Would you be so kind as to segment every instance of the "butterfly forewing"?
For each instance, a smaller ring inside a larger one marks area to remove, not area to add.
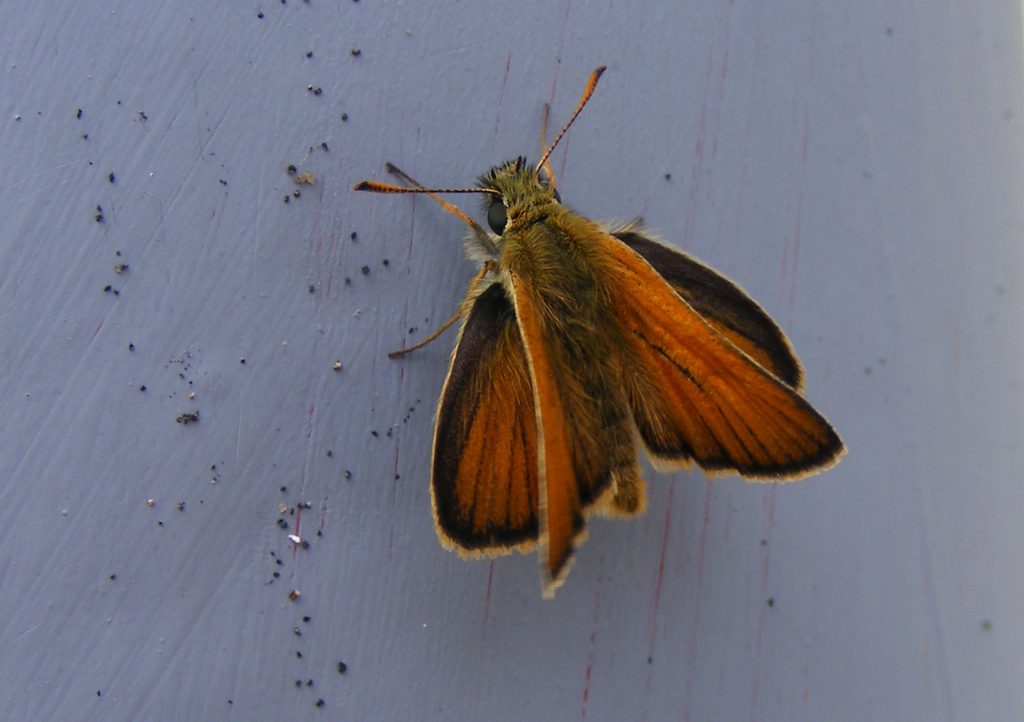
[[[595,506],[628,513],[641,509],[643,492],[637,469],[633,424],[616,339],[607,335],[613,315],[588,246],[575,240],[572,217],[558,206],[544,206],[545,223],[523,223],[504,234],[503,279],[512,298],[530,366],[539,431],[540,543],[547,593],[563,578],[572,550],[583,533],[586,511]]]
[[[841,455],[844,447],[830,425],[796,391],[756,362],[736,344],[695,310],[641,255],[619,240],[605,233],[602,245],[611,258],[607,280],[610,294],[617,309],[625,346],[635,370],[628,381],[636,426],[655,461],[664,466],[686,466],[691,459],[709,471],[733,471],[752,478],[782,479],[799,477],[831,464]]]
[[[798,390],[802,383],[802,369],[785,335],[765,311],[733,282],[694,258],[669,247],[654,239],[637,224],[620,228],[613,228],[608,231],[643,257],[703,319],[739,348],[786,384]]]

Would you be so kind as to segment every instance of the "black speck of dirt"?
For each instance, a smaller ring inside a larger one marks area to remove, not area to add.
[[[355,57],[357,57],[361,56],[361,51],[362,50],[357,47],[355,47],[351,49],[351,55]]]
[[[148,120],[148,116],[147,115],[144,111],[141,110],[137,112],[139,119],[144,122]]]
[[[280,517],[277,521],[277,525],[282,529],[288,529],[288,523],[285,519],[281,518]]]
[[[139,391],[144,393],[147,391],[147,387],[146,385],[142,385],[139,387]]]
[[[652,656],[648,656],[646,661],[648,665],[654,664],[653,663],[653,658]]]
[[[297,167],[293,164],[291,164],[287,166],[286,171],[289,176],[294,176],[297,172]]]
[[[348,114],[344,112],[340,115],[342,122],[347,122],[348,118]]]
[[[323,141],[320,145],[321,149],[326,152],[330,150],[327,143]]]
[[[312,58],[314,54],[313,51],[307,51],[305,55],[306,58]]]
[[[345,285],[351,285],[352,281],[351,277],[345,277],[344,280]]]
[[[301,190],[297,189],[293,191],[292,195],[296,198],[302,197],[301,196]]]
[[[344,476],[346,480],[351,480],[352,476],[352,474],[350,470],[345,470],[344,472]]]
[[[353,231],[350,235],[350,239],[353,243],[358,241],[358,236],[357,232]]]
[[[378,438],[379,436],[378,432],[375,430],[371,430],[371,434],[374,438]]]
[[[81,119],[83,115],[83,110],[79,107],[76,111],[76,119]]]
[[[97,204],[95,213],[94,218],[97,223],[105,223],[105,217],[103,211],[102,206],[98,205]]]
[[[176,507],[177,505],[177,510],[180,512],[184,512],[186,507],[186,502],[184,501],[178,501]]]
[[[106,285],[103,290],[105,293],[109,293],[113,290],[111,285]]]
[[[128,349],[130,352],[134,352],[135,350],[135,348],[134,343],[129,342]]]
[[[228,184],[228,182],[224,179],[219,179],[220,184],[223,186],[227,186]]]
[[[287,486],[281,486],[279,489],[280,492],[283,493],[287,492]]]
[[[672,177],[671,173],[665,173],[664,175],[664,179],[667,181],[671,181]]]
[[[199,409],[194,411],[188,412],[182,414],[176,418],[177,423],[185,425],[192,423],[198,423],[200,418]]]
[[[313,687],[314,685],[314,681],[311,679],[307,679],[306,683],[306,687]]]
[[[382,260],[382,265],[386,267],[389,266],[389,259],[386,258]]]
[[[241,365],[245,365],[246,364],[246,360],[245,357],[241,357],[243,358],[240,358],[240,363]]]
[[[116,573],[110,575],[109,578],[112,581],[116,581],[117,577]]]
[[[316,705],[318,707],[322,707],[326,705],[325,701],[321,698],[317,700]]]
[[[327,457],[329,458],[333,458],[333,451],[331,450],[327,450],[326,453]]]
[[[775,603],[774,597],[769,597],[767,600],[767,605],[770,607],[774,607]]]
[[[294,626],[292,630],[294,635],[300,637],[302,636],[302,632],[300,628],[298,626]]]
[[[311,616],[303,616],[302,619],[303,622],[308,624],[311,620]]]
[[[285,195],[283,199],[284,203],[286,204],[290,203],[290,197],[291,196]]]
[[[300,679],[296,679],[294,684],[296,688],[301,688],[302,686],[302,680]]]
[[[108,176],[109,183],[114,184],[116,181],[116,177],[114,172],[110,172]]]
[[[309,284],[308,287],[308,293],[311,294],[315,294],[316,289],[314,284]]]
[[[343,661],[339,661],[337,665],[337,670],[339,674],[344,674],[347,670],[347,664]]]
[[[257,18],[262,20],[265,17],[263,12],[261,11],[257,13]]]
[[[303,653],[302,652],[297,650],[295,653],[296,657],[300,659],[304,658],[303,657]]]
[[[370,270],[369,266],[365,265],[363,266],[362,266],[360,270],[363,275],[368,275],[370,271]]]

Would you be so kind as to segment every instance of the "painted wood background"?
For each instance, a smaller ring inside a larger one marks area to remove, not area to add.
[[[1024,720],[1024,479],[1024,323],[1024,194],[1021,14],[1018,2],[554,2],[119,2],[2,3],[0,90],[0,611],[0,703],[8,720]],[[353,181],[381,177],[387,159],[429,184],[465,185],[493,164],[523,152],[535,158],[542,103],[561,121],[570,113],[591,68],[610,65],[595,98],[555,156],[564,200],[595,219],[643,217],[669,240],[738,280],[786,327],[808,370],[807,396],[836,424],[851,451],[833,472],[778,489],[694,474],[650,475],[650,512],[638,522],[596,521],[571,576],[554,601],[541,601],[533,556],[469,563],[440,548],[432,530],[427,485],[432,416],[454,335],[399,363],[384,354],[422,336],[454,310],[474,269],[462,256],[459,223],[428,200],[353,194]],[[299,186],[289,166],[316,179]]]

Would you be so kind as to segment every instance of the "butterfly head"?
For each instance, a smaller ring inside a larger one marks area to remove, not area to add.
[[[560,202],[559,193],[550,181],[544,169],[529,165],[524,157],[519,157],[494,167],[478,179],[478,187],[484,191],[484,209],[490,229],[500,237],[508,226],[523,223],[550,204]]]

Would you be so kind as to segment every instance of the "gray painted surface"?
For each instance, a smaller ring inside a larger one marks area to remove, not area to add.
[[[6,3],[0,76],[0,315],[4,433],[0,437],[0,702],[9,720],[568,720],[1011,720],[1024,718],[1024,592],[1022,328],[1024,197],[1020,7],[1015,3],[811,3],[396,3],[269,1],[258,3]],[[594,218],[643,216],[667,238],[740,281],[786,327],[808,370],[807,396],[837,425],[851,451],[831,473],[777,489],[695,474],[650,475],[650,513],[634,523],[596,520],[567,583],[552,602],[541,601],[534,557],[467,563],[436,544],[426,491],[432,414],[454,335],[399,363],[383,354],[425,333],[453,312],[474,268],[461,257],[460,224],[427,200],[352,194],[350,186],[393,160],[424,182],[463,186],[496,161],[535,150],[542,102],[552,100],[555,120],[567,117],[591,68],[610,65],[595,99],[555,156],[565,200]],[[284,169],[316,172],[316,184],[297,187]],[[198,424],[178,425],[175,418],[199,409]],[[287,539],[295,532],[312,543],[303,551]]]

